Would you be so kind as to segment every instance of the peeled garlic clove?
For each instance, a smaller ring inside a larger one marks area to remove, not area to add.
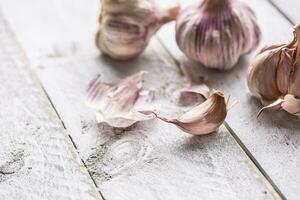
[[[175,19],[179,11],[179,4],[173,5],[164,9],[157,7],[152,0],[102,0],[102,8],[99,20],[100,24],[99,30],[96,36],[96,43],[99,49],[104,53],[115,59],[122,60],[130,59],[135,57],[141,53],[144,50],[152,36],[163,24]]]
[[[300,26],[298,25],[294,27],[294,39],[290,43],[284,44],[272,45],[265,48],[261,51],[252,63],[249,69],[248,80],[248,85],[250,90],[254,96],[260,99],[263,104],[268,105],[261,110],[262,111],[268,109],[282,109],[294,115],[299,115],[300,105],[299,101],[300,93]],[[269,106],[267,102],[272,102]]]
[[[190,134],[195,135],[202,135],[211,133],[217,130],[221,126],[225,119],[227,114],[227,108],[224,96],[222,93],[217,91],[212,94],[206,101],[199,105],[195,107],[186,113],[175,119],[169,119],[165,117],[159,116],[157,117],[166,122],[174,124],[184,131]]]
[[[152,101],[154,97],[152,92],[146,92],[142,90],[144,72],[140,72],[125,79],[117,83],[112,84],[110,83],[106,83],[100,80],[100,76],[97,76],[90,84],[88,90],[88,105],[95,109],[98,123],[106,123],[113,127],[123,128],[128,127],[139,121],[143,121],[148,120],[155,118],[155,115],[150,111],[146,110],[148,103]]]
[[[182,11],[177,19],[176,30],[176,38],[179,48],[191,59],[198,61],[206,67],[224,70],[232,68],[237,62],[241,55],[248,53],[257,47],[260,39],[260,30],[256,22],[256,18],[254,12],[244,3],[237,0],[202,0],[197,3],[188,7]]]

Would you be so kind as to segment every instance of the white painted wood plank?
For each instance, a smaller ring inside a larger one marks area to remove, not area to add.
[[[195,81],[202,75],[207,81],[208,85],[214,88],[223,90],[234,99],[240,101],[229,113],[227,120],[229,125],[247,147],[258,162],[288,199],[298,199],[300,187],[300,170],[299,166],[300,160],[300,152],[298,147],[300,143],[300,134],[299,136],[300,125],[299,121],[296,121],[286,114],[282,112],[278,113],[264,113],[259,119],[255,119],[261,105],[258,101],[251,97],[246,84],[247,69],[251,60],[256,53],[254,53],[241,59],[238,65],[233,70],[226,72],[222,72],[201,68],[197,63],[190,61],[181,53],[176,44],[174,37],[174,23],[163,28],[159,34],[159,37],[175,58],[181,63],[186,66],[189,73]],[[292,25],[271,5],[267,1],[255,0],[245,0],[257,13],[259,25],[261,26],[263,35],[260,48],[265,45],[270,43],[279,42],[283,40],[291,40],[292,36]],[[191,3],[193,0],[189,1],[183,0],[183,4]]]
[[[0,94],[1,98],[0,103],[0,189],[0,199],[5,200],[49,200],[53,199],[70,200],[93,199],[101,199],[99,194],[86,170],[78,156],[66,132],[54,111],[51,105],[39,84],[32,74],[30,74],[28,66],[6,26],[1,16],[0,17]]]
[[[300,22],[300,1],[298,0],[291,0],[287,1],[283,0],[268,0],[271,2],[280,9],[280,11],[284,13],[293,23],[294,24],[299,24]]]
[[[15,0],[1,0],[1,6],[6,18],[29,57],[31,63],[38,74],[44,86],[75,142],[86,164],[98,186],[106,199],[128,200],[133,199],[253,199],[271,199],[276,197],[267,181],[257,173],[251,163],[244,155],[226,129],[222,127],[218,133],[201,137],[192,137],[183,133],[173,126],[156,121],[141,123],[125,131],[97,126],[92,111],[85,106],[85,90],[89,81],[95,74],[100,72],[106,80],[119,79],[140,70],[145,70],[149,71],[146,82],[149,87],[153,86],[158,88],[158,94],[161,98],[160,102],[168,112],[174,110],[168,100],[177,89],[181,87],[183,82],[176,67],[164,62],[156,52],[161,46],[154,40],[144,54],[135,60],[121,63],[113,61],[100,55],[94,44],[94,35],[96,31],[99,6],[96,1],[73,0],[57,1],[42,0],[38,1],[30,0],[23,2]]]

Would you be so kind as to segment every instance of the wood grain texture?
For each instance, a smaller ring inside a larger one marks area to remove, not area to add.
[[[300,5],[300,1],[296,0],[291,0],[287,1],[281,0],[269,0],[273,5],[279,9],[279,11],[283,13],[288,19],[292,24],[299,24],[300,22],[300,11],[299,13]]]
[[[1,82],[0,87],[0,94],[1,98],[0,103],[0,174],[0,199],[5,200],[33,200],[60,199],[65,200],[96,199],[101,199],[99,194],[86,170],[78,156],[66,132],[54,111],[51,105],[39,84],[32,74],[29,72],[27,64],[11,36],[1,16],[0,17],[0,78]]]
[[[300,152],[298,147],[300,143],[300,137],[299,133],[300,127],[300,122],[283,112],[274,112],[264,113],[259,119],[255,118],[259,110],[262,106],[256,99],[252,98],[248,90],[246,80],[248,67],[251,60],[256,53],[243,57],[234,69],[226,72],[222,72],[206,69],[202,67],[197,63],[188,60],[178,48],[175,40],[174,23],[164,27],[159,33],[159,38],[177,61],[183,65],[186,72],[196,81],[201,77],[205,79],[210,87],[224,91],[227,95],[231,95],[231,98],[238,100],[238,104],[230,111],[226,121],[252,154],[266,172],[288,199],[298,199],[300,187],[300,170],[299,166],[300,160]],[[267,44],[292,39],[292,26],[268,1],[254,0],[245,1],[255,10],[258,18],[258,22],[262,30],[263,35],[260,48]],[[193,0],[189,1],[183,0],[182,3],[186,4],[194,2]]]
[[[73,139],[92,176],[106,199],[110,200],[153,199],[190,199],[272,199],[277,197],[267,181],[256,171],[252,164],[246,157],[226,129],[222,127],[218,133],[201,137],[192,137],[180,131],[172,125],[164,124],[159,121],[153,121],[141,123],[125,130],[114,129],[103,126],[97,126],[93,112],[85,106],[85,90],[90,79],[97,73],[102,73],[105,80],[115,80],[120,79],[139,70],[145,70],[149,72],[146,78],[146,86],[157,88],[158,103],[162,105],[165,113],[174,114],[174,94],[182,86],[184,82],[177,68],[169,62],[160,44],[154,39],[143,55],[134,60],[120,63],[99,55],[94,43],[94,35],[96,31],[99,6],[96,1],[77,0],[53,1],[45,0],[35,1],[1,0],[0,4],[7,20],[14,31],[18,40],[28,55],[29,59]]]

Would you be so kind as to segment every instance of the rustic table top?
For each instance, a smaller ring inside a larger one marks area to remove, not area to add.
[[[94,43],[94,36],[97,29],[100,4],[97,0],[25,0],[0,0],[0,161],[0,199],[18,200],[63,199],[149,200],[158,199],[168,200],[231,199],[299,199],[300,183],[300,123],[283,112],[263,114],[260,119],[256,119],[256,115],[261,106],[259,102],[251,97],[246,84],[246,75],[249,64],[255,53],[245,56],[233,70],[223,73],[202,68],[185,57],[179,50],[175,41],[174,22],[167,24],[157,33],[144,53],[135,60],[123,62],[117,62],[100,55]],[[209,87],[221,90],[240,102],[229,113],[225,124],[217,133],[199,137],[193,137],[184,133],[173,126],[156,120],[136,124],[132,127],[122,131],[96,124],[94,113],[85,105],[87,83],[100,72],[106,80],[117,80],[141,70],[149,71],[145,84],[157,88],[161,99],[159,103],[167,110],[171,108],[165,100],[185,83],[180,66],[184,67],[184,73],[194,80],[204,77]],[[292,26],[300,20],[300,2],[296,0],[244,0],[255,10],[263,35],[260,47],[272,42],[292,39]],[[181,0],[182,6],[198,0]]]

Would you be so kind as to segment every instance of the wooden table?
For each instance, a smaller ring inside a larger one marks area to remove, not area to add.
[[[79,199],[134,200],[147,200],[160,199],[164,200],[233,199],[300,199],[300,123],[283,112],[264,113],[259,120],[256,115],[261,106],[259,102],[251,97],[246,85],[246,74],[248,65],[255,53],[244,57],[233,70],[223,73],[202,68],[190,61],[179,51],[174,38],[174,22],[164,26],[152,40],[149,46],[141,56],[133,61],[117,62],[100,55],[94,44],[94,35],[98,25],[97,20],[100,9],[98,0],[0,0],[0,131],[0,200]],[[171,125],[156,120],[140,123],[123,131],[97,125],[93,112],[85,105],[86,87],[91,78],[97,73],[102,73],[105,80],[117,80],[141,70],[148,71],[146,85],[157,88],[161,104],[166,110],[172,109],[165,100],[185,83],[179,65],[184,66],[185,72],[194,80],[204,77],[209,86],[223,91],[240,102],[229,113],[225,125],[216,133],[207,136],[193,137],[183,133]],[[256,12],[263,35],[261,47],[271,42],[292,39],[292,25],[300,21],[300,4],[298,0],[245,0]],[[181,0],[183,6],[197,0]]]

